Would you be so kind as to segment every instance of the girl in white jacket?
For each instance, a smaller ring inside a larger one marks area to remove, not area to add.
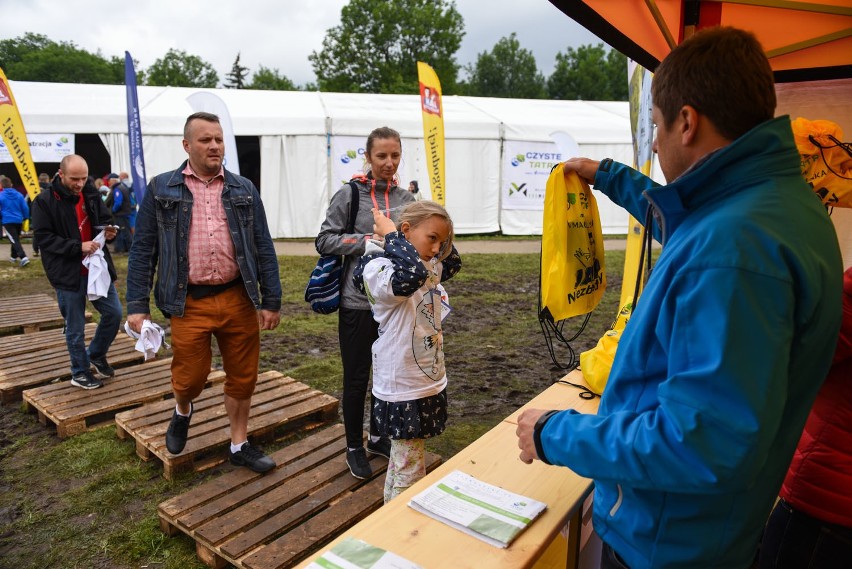
[[[425,439],[443,433],[447,416],[446,377],[444,363],[442,321],[450,311],[447,295],[441,283],[456,274],[461,267],[461,260],[453,244],[453,224],[446,210],[435,202],[421,201],[405,206],[397,224],[374,209],[374,239],[369,242],[354,275],[356,286],[363,289],[371,305],[373,316],[379,325],[379,337],[372,346],[373,370],[373,411],[371,415],[376,432],[391,439],[391,449],[383,500],[388,502],[425,475]]]

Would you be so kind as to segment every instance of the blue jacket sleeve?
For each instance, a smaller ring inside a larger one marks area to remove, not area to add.
[[[123,195],[119,187],[117,187],[121,184],[116,184],[112,191],[113,193],[113,199],[112,212],[114,213],[120,210],[123,203]]]
[[[254,242],[256,251],[258,278],[261,296],[261,309],[279,311],[281,307],[282,288],[279,273],[278,260],[265,213],[265,209],[257,189],[252,185],[254,200]]]
[[[441,282],[444,282],[450,279],[458,273],[462,266],[462,260],[455,246],[453,245],[450,255],[442,261],[442,268]]]
[[[155,201],[158,179],[165,174],[155,177],[149,182],[139,209],[133,243],[128,260],[128,273],[126,283],[126,296],[127,314],[150,314],[150,295],[158,262],[158,251],[159,243]]]
[[[598,169],[595,175],[594,184],[594,189],[602,192],[614,202],[628,211],[640,223],[644,224],[649,203],[642,193],[646,190],[661,186],[655,181],[636,170],[618,162],[612,162],[608,170]],[[660,240],[659,228],[655,228],[655,239]]]

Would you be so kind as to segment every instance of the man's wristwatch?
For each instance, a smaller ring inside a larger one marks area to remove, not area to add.
[[[608,173],[614,161],[610,158],[606,158],[601,161],[600,161],[598,169],[599,171]]]
[[[559,412],[558,410],[550,410],[540,416],[534,426],[533,436],[535,448],[539,459],[546,464],[551,464],[547,459],[544,453],[541,441],[541,432],[549,419],[555,414]]]

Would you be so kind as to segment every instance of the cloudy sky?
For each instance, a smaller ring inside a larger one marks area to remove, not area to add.
[[[307,57],[313,51],[320,49],[326,30],[339,24],[340,12],[348,0],[209,0],[202,2],[179,0],[73,0],[0,0],[0,39],[19,37],[28,32],[43,34],[56,41],[73,41],[77,46],[92,52],[100,50],[103,56],[122,56],[127,49],[144,70],[172,48],[184,50],[212,64],[222,80],[233,64],[237,52],[241,53],[241,63],[253,72],[260,65],[276,69],[299,85],[316,80]],[[538,68],[547,76],[552,72],[556,52],[600,40],[563,14],[546,0],[456,0],[456,7],[463,17],[466,32],[457,59],[463,65],[474,62],[478,53],[491,50],[498,40],[515,32],[522,47],[534,52]]]

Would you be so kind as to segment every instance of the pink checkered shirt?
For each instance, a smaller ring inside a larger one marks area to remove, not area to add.
[[[192,217],[190,223],[188,249],[189,283],[212,285],[230,282],[239,276],[239,267],[236,260],[234,247],[221,197],[224,186],[224,173],[223,169],[213,178],[207,182],[200,179],[188,164],[182,172],[186,184],[193,197]]]

